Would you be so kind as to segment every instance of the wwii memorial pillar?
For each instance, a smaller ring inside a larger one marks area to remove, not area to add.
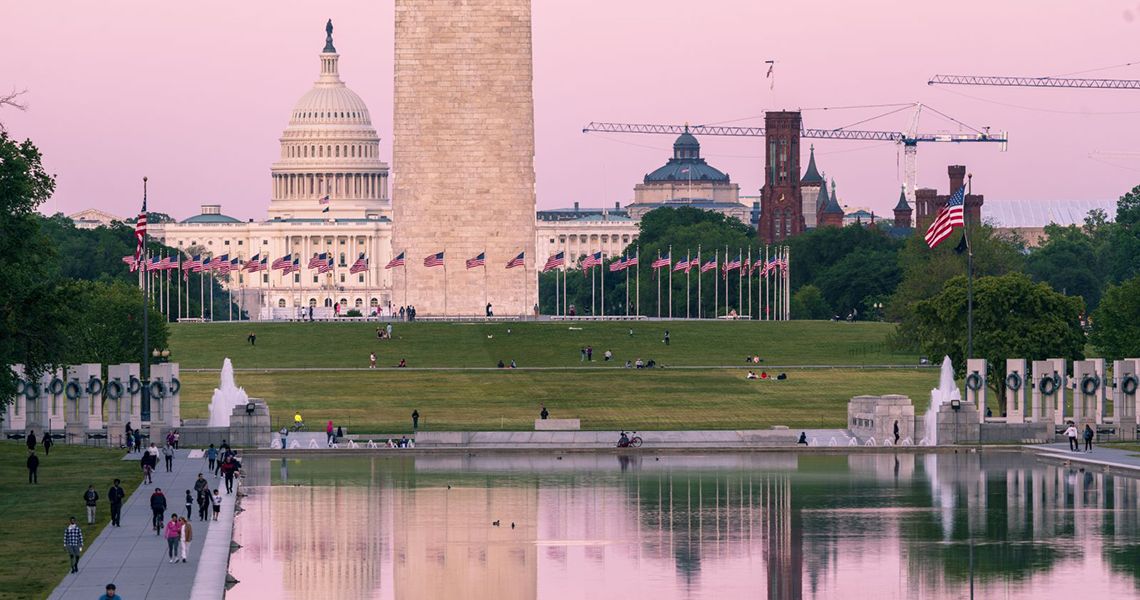
[[[536,300],[535,255],[535,194],[531,24],[531,0],[484,0],[477,2],[455,2],[451,0],[396,0],[393,159],[393,255],[406,252],[406,269],[394,270],[393,297],[396,304],[409,303],[422,315],[455,314],[483,314],[485,300],[493,304],[496,314],[529,314]],[[485,252],[486,268],[465,269],[465,260]],[[425,256],[445,252],[443,267],[424,267]],[[506,263],[525,252],[525,268],[505,269]]]

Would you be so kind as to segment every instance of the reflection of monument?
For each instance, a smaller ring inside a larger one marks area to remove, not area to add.
[[[493,600],[530,599],[537,597],[538,566],[535,540],[538,497],[535,485],[521,484],[517,486],[476,487],[413,487],[401,490],[393,496],[395,518],[393,536],[393,585],[395,596],[403,600],[456,598]],[[492,521],[500,521],[500,526],[493,526]]]
[[[500,314],[528,314],[535,301],[535,192],[531,36],[531,0],[482,0],[478,2],[455,2],[447,0],[397,0],[395,8],[395,79],[393,167],[398,173],[395,185],[393,253],[406,252],[406,278],[402,269],[396,275],[392,291],[400,304],[404,287],[408,302],[423,314],[481,314],[486,297]],[[485,252],[486,269],[463,269],[464,260]],[[443,268],[423,266],[424,257],[443,252]],[[524,252],[525,268],[507,270],[506,263]]]

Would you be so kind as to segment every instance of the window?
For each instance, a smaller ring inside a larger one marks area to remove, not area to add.
[[[361,308],[363,305],[363,299],[361,298],[356,298],[354,304],[355,308]]]
[[[212,246],[213,242],[212,240],[210,241],[208,241],[207,245],[210,246]]]
[[[309,306],[312,307],[316,306],[317,304],[317,302],[315,298],[310,298],[309,302]]]
[[[241,246],[243,245],[243,240],[238,240],[238,245]]]
[[[293,279],[294,283],[300,283],[300,274],[294,274]]]
[[[348,303],[346,298],[341,298],[339,302],[342,306],[347,306]]]
[[[318,283],[318,276],[314,275],[313,278],[313,282],[314,284]]]
[[[265,238],[262,242],[263,245],[268,245],[268,240],[266,239]]]
[[[370,306],[373,307],[377,307],[379,304],[378,299],[374,297],[370,299]]]
[[[267,274],[263,274],[262,279],[262,283],[267,284],[269,283],[269,275]]]
[[[286,306],[286,302],[284,298],[278,300],[278,307],[281,308],[285,308]]]
[[[364,283],[365,279],[365,275],[361,274],[359,276],[359,283]]]
[[[225,240],[223,244],[227,246],[230,245],[230,241],[229,240]]]
[[[324,301],[324,306],[326,307],[330,307],[332,306],[332,302],[331,299],[326,298]]]
[[[340,274],[340,281],[341,283],[345,283],[346,277],[344,274]]]

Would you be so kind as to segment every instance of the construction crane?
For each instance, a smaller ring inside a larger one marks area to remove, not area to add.
[[[996,76],[950,75],[937,74],[928,81],[928,85],[959,85],[982,86],[1015,87],[1059,88],[1125,89],[1140,89],[1140,80],[1100,79],[1072,78]]]
[[[924,105],[916,103],[908,132],[844,129],[801,129],[800,137],[818,139],[882,141],[900,144],[904,147],[904,187],[908,202],[914,204],[914,193],[917,177],[917,148],[919,143],[943,142],[962,143],[977,142],[1000,143],[1002,152],[1007,148],[1008,140],[1006,133],[992,134],[987,127],[972,133],[917,133],[919,118]],[[672,134],[677,135],[687,132],[699,135],[746,137],[765,137],[765,127],[746,127],[707,125],[636,124],[607,122],[592,122],[583,128],[583,132],[654,134]],[[929,109],[954,121],[958,121],[935,110]]]

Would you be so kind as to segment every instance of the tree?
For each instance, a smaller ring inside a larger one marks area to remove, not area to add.
[[[1045,227],[1046,241],[1027,256],[1025,268],[1028,274],[1036,281],[1046,282],[1055,290],[1067,295],[1081,296],[1089,310],[1095,309],[1099,301],[1104,283],[1092,239],[1085,230],[1074,225],[1066,227],[1051,225]]]
[[[815,280],[828,304],[842,316],[858,310],[858,315],[866,315],[870,307],[864,303],[867,298],[891,294],[896,288],[900,280],[897,252],[889,250],[864,253],[850,253],[818,275]]]
[[[1117,285],[1109,285],[1098,308],[1092,315],[1092,328],[1090,340],[1094,347],[1106,357],[1112,359],[1119,359],[1140,356],[1140,321],[1136,320],[1140,313],[1140,275]]]
[[[819,320],[830,319],[834,314],[832,310],[827,304],[819,288],[813,285],[805,285],[798,289],[792,297],[790,306],[793,319],[810,320]]]
[[[137,286],[121,282],[97,282],[72,280],[63,284],[62,291],[69,300],[70,309],[69,314],[64,359],[67,364],[90,363],[108,364],[139,361],[143,346],[143,329],[139,310],[144,296]],[[153,307],[149,307],[149,341],[151,348],[166,349],[168,330],[162,314]]]
[[[977,278],[974,283],[974,316],[973,357],[987,359],[990,369],[989,381],[997,393],[1000,405],[1004,411],[1005,360],[1009,358],[1024,358],[1028,360],[1042,360],[1052,357],[1061,357],[1073,360],[1082,359],[1086,338],[1078,320],[1085,307],[1081,298],[1062,295],[1043,283],[1034,283],[1025,274],[1016,273],[1007,275]],[[940,294],[915,304],[913,325],[919,346],[924,353],[932,357],[950,356],[959,377],[964,374],[967,345],[967,281],[963,275],[947,281]]]
[[[49,240],[39,231],[39,218],[35,211],[38,206],[50,197],[54,189],[54,178],[44,171],[39,151],[30,140],[18,143],[10,139],[7,133],[0,131],[0,283],[0,408],[13,398],[17,388],[16,378],[10,368],[14,364],[25,364],[32,378],[37,377],[50,365],[59,363],[63,346],[62,307],[63,297],[56,292],[58,274],[55,263],[55,254]]]

